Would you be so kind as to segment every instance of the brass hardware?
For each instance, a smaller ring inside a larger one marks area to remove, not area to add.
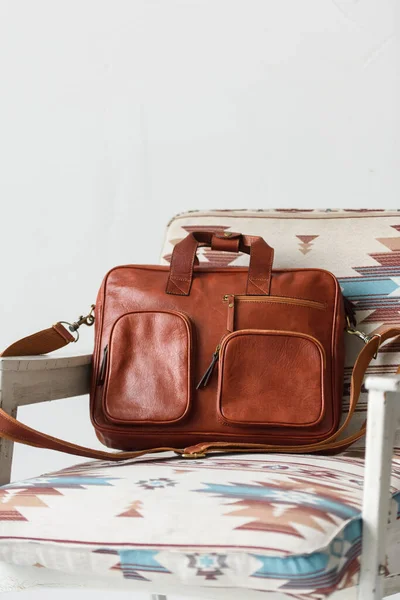
[[[366,344],[372,339],[376,336],[371,336],[365,333],[358,330],[352,329],[353,328],[348,328],[347,331],[350,335],[355,335],[359,338]]]
[[[89,312],[86,316],[81,315],[77,320],[77,321],[72,323],[64,321],[59,322],[67,326],[69,331],[76,334],[74,341],[76,343],[79,339],[79,334],[78,330],[80,326],[84,324],[84,325],[91,326],[94,324],[95,318],[94,314],[95,306],[96,305],[92,304]]]
[[[181,455],[183,458],[187,458],[194,459],[206,457],[206,454],[202,453],[184,453]]]
[[[63,321],[59,321],[59,323],[66,326],[71,333],[75,333],[76,334],[74,340],[72,340],[76,343],[79,339],[79,332],[76,330],[72,329],[72,324],[69,322]]]
[[[358,330],[354,329],[351,325],[350,320],[348,316],[346,316],[347,326],[346,330],[350,335],[354,335],[356,336],[364,342],[364,344],[368,344],[371,340],[375,338],[375,337],[381,339],[381,335],[379,334],[374,334],[370,335]],[[373,357],[375,359],[377,358],[378,350],[378,348]]]
[[[232,232],[224,232],[224,237],[230,237],[232,236]]]
[[[234,295],[232,294],[225,294],[223,297],[223,301],[226,302],[228,302],[230,298],[234,299]],[[233,308],[234,306],[234,302],[230,302],[228,305],[229,308]]]
[[[72,323],[70,327],[70,331],[77,331],[78,328],[82,325],[92,326],[94,323],[95,318],[94,316],[94,312],[95,306],[93,303],[88,314],[84,316],[82,315],[78,318],[76,322]]]

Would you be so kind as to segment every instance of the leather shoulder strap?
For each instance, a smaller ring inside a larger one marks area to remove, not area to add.
[[[367,368],[372,359],[376,356],[380,346],[387,341],[400,336],[400,328],[392,328],[387,330],[381,335],[372,337],[365,345],[358,356],[352,373],[349,411],[341,427],[327,439],[321,442],[307,445],[287,446],[222,442],[216,442],[202,443],[183,449],[168,447],[160,447],[147,450],[126,452],[119,452],[96,450],[68,442],[41,432],[27,426],[0,409],[0,437],[27,445],[55,450],[83,457],[118,461],[141,456],[150,453],[155,453],[171,451],[189,458],[197,458],[210,453],[221,452],[227,453],[236,452],[268,453],[272,452],[287,453],[330,453],[344,450],[366,434],[366,422],[358,432],[341,440],[338,439],[348,426],[357,406],[363,380]],[[62,347],[74,340],[73,336],[65,329],[60,322],[53,326],[16,342],[7,348],[1,356],[8,357],[13,356],[36,355],[53,351]]]
[[[2,357],[9,357],[46,354],[61,348],[76,340],[74,336],[66,329],[62,323],[58,322],[50,328],[42,330],[31,335],[23,338],[15,342],[6,348],[0,355]]]

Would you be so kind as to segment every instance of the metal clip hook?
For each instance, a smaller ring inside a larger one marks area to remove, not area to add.
[[[356,336],[364,342],[364,344],[368,344],[370,341],[376,337],[380,339],[382,335],[378,334],[375,334],[369,335],[361,331],[354,329],[351,325],[350,321],[348,317],[346,317],[347,321],[347,327],[346,331],[351,335],[355,335]],[[377,358],[378,350],[378,348],[373,357],[375,359]],[[378,347],[379,349],[379,344]]]
[[[69,329],[73,332],[77,330],[80,326],[84,324],[88,326],[92,326],[94,323],[95,318],[94,316],[94,312],[95,306],[93,303],[88,314],[84,316],[82,314],[77,320],[77,321],[71,324]]]
[[[76,321],[72,323],[64,321],[60,321],[60,323],[65,324],[68,328],[71,333],[76,333],[75,342],[79,341],[79,334],[78,330],[81,325],[93,326],[95,319],[94,312],[96,306],[92,303],[89,313],[86,315],[81,315]]]

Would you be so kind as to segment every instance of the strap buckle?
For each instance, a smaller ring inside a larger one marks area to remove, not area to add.
[[[181,455],[183,458],[190,459],[196,459],[206,457],[206,455],[205,453],[195,452],[193,453],[184,453]]]
[[[59,322],[67,326],[69,331],[76,334],[74,342],[76,343],[79,339],[79,334],[78,330],[81,325],[91,326],[94,324],[95,318],[94,314],[95,306],[93,303],[88,314],[79,316],[77,320],[72,323],[64,321]]]

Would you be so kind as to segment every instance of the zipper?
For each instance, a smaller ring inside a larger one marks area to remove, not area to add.
[[[217,346],[214,352],[210,363],[197,385],[195,389],[205,388],[208,384],[214,371],[215,366],[219,360],[221,351],[225,346],[232,334],[228,334],[223,337],[221,341]],[[326,369],[326,355],[324,347],[319,340],[309,334],[297,332],[292,332],[281,330],[258,330],[265,334],[271,333],[274,334],[283,334],[289,337],[298,337],[308,339],[317,345],[321,351],[323,359],[323,368]],[[251,329],[250,332],[259,331],[255,329]]]
[[[326,369],[326,353],[324,348],[322,344],[318,339],[311,335],[305,333],[299,332],[295,332],[283,330],[270,330],[244,329],[234,333],[244,332],[249,333],[259,332],[263,335],[284,335],[288,337],[293,337],[307,339],[313,342],[321,351],[323,361],[323,368]],[[231,334],[224,337],[220,344],[219,355],[221,354],[230,338],[233,336]]]
[[[239,300],[240,302],[244,302],[280,304],[287,304],[300,306],[314,308],[321,310],[326,310],[326,303],[310,300],[297,298],[276,296],[252,296],[228,294],[223,295],[223,300],[232,304],[235,300]]]
[[[243,303],[282,304],[324,310],[328,307],[326,304],[321,302],[310,300],[290,297],[272,296],[253,296],[229,294],[225,294],[222,301],[227,303],[227,331],[231,333],[235,330],[235,310],[237,302]]]
[[[196,388],[198,390],[203,387],[204,388],[207,386],[212,375],[214,370],[214,368],[219,359],[220,344],[218,344],[214,352],[210,363],[197,385]]]
[[[103,356],[100,368],[97,384],[99,386],[103,385],[105,380],[105,376],[107,364],[108,350],[108,345],[106,345],[103,352]]]

